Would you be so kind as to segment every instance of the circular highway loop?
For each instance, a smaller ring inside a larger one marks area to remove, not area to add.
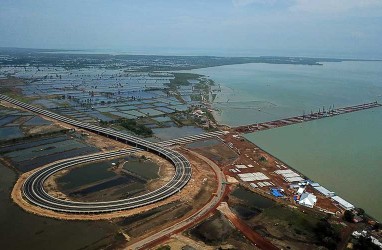
[[[154,143],[107,128],[104,128],[67,118],[49,111],[44,110],[8,97],[0,94],[0,99],[4,100],[13,104],[31,111],[62,122],[71,125],[129,144],[135,147],[133,149],[82,156],[53,163],[35,172],[27,178],[22,187],[22,191],[25,198],[31,203],[40,207],[60,212],[73,213],[103,213],[126,210],[154,203],[164,199],[178,192],[187,184],[191,177],[191,166],[187,159],[182,155],[177,152],[170,149],[161,147]],[[171,180],[163,186],[153,191],[137,196],[125,199],[103,202],[78,202],[67,200],[58,199],[48,194],[44,188],[44,183],[48,177],[61,170],[80,164],[117,157],[136,152],[141,150],[145,150],[156,154],[168,160],[174,165],[175,173]]]

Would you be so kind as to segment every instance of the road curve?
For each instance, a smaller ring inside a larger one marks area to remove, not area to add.
[[[122,133],[109,128],[104,128],[86,123],[80,122],[28,104],[19,101],[4,95],[0,95],[0,99],[8,102],[25,109],[68,124],[83,129],[129,144],[136,147],[130,150],[126,150],[82,156],[51,164],[47,167],[33,173],[24,183],[22,189],[23,194],[28,201],[37,206],[51,210],[60,212],[73,213],[104,213],[124,210],[138,207],[150,204],[164,199],[172,195],[177,192],[187,184],[191,177],[191,167],[189,162],[184,156],[177,152],[140,138]],[[174,165],[175,173],[171,180],[163,186],[156,190],[142,195],[125,199],[103,202],[78,202],[58,199],[48,194],[44,189],[43,185],[47,178],[53,174],[63,169],[71,167],[78,164],[106,159],[125,155],[140,150],[146,150],[156,154],[168,160]]]
[[[145,249],[154,242],[172,234],[176,232],[192,226],[197,222],[201,220],[209,213],[214,210],[216,206],[220,203],[225,193],[227,180],[224,174],[219,167],[219,166],[209,159],[193,151],[187,150],[191,154],[201,159],[209,165],[215,173],[217,180],[217,187],[216,192],[213,196],[204,206],[194,213],[181,221],[142,239],[138,241],[128,245],[126,249],[131,250],[141,249]]]

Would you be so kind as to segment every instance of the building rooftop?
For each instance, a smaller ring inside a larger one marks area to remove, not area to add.
[[[338,196],[334,196],[330,198],[335,201],[339,204],[339,205],[347,210],[350,210],[355,208],[354,205],[353,205],[345,200]]]
[[[335,193],[321,186],[316,186],[313,188],[322,194],[327,197],[331,197],[335,195]]]
[[[303,193],[300,197],[299,204],[302,205],[309,207],[311,207],[311,208],[316,204],[317,200],[316,196],[310,193]]]

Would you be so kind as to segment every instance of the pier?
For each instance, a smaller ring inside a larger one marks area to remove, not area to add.
[[[301,116],[297,116],[283,119],[266,122],[259,123],[241,126],[232,128],[234,132],[243,133],[248,133],[265,130],[273,128],[281,127],[314,120],[325,118],[358,111],[374,108],[381,107],[382,105],[376,101],[374,102],[361,104],[353,106],[344,107],[335,109],[330,109],[326,111],[324,109],[317,112],[312,112],[309,114],[305,114]]]

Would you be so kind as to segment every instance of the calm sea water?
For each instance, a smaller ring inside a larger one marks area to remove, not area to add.
[[[214,107],[219,110],[216,115],[217,119],[222,123],[230,125],[240,125],[282,118],[295,115],[301,115],[305,112],[316,111],[324,106],[328,109],[332,104],[336,107],[350,105],[377,100],[382,101],[382,62],[343,62],[341,63],[326,63],[322,66],[288,65],[256,64],[233,65],[193,70],[192,72],[208,75],[217,83],[222,86],[222,91],[214,101]]]
[[[225,66],[195,70],[193,72],[208,75],[222,86],[222,92],[215,100],[214,107],[219,110],[216,114],[217,119],[222,123],[234,126],[263,121],[267,121],[306,113],[331,106],[337,107],[357,104],[376,100],[382,103],[382,62],[343,62],[339,63],[326,63],[322,66],[254,64]],[[247,135],[248,139],[318,182],[336,192],[344,198],[358,206],[363,208],[378,219],[382,221],[382,197],[381,193],[382,179],[382,107],[371,110],[363,111],[306,123],[298,125],[275,129]]]

